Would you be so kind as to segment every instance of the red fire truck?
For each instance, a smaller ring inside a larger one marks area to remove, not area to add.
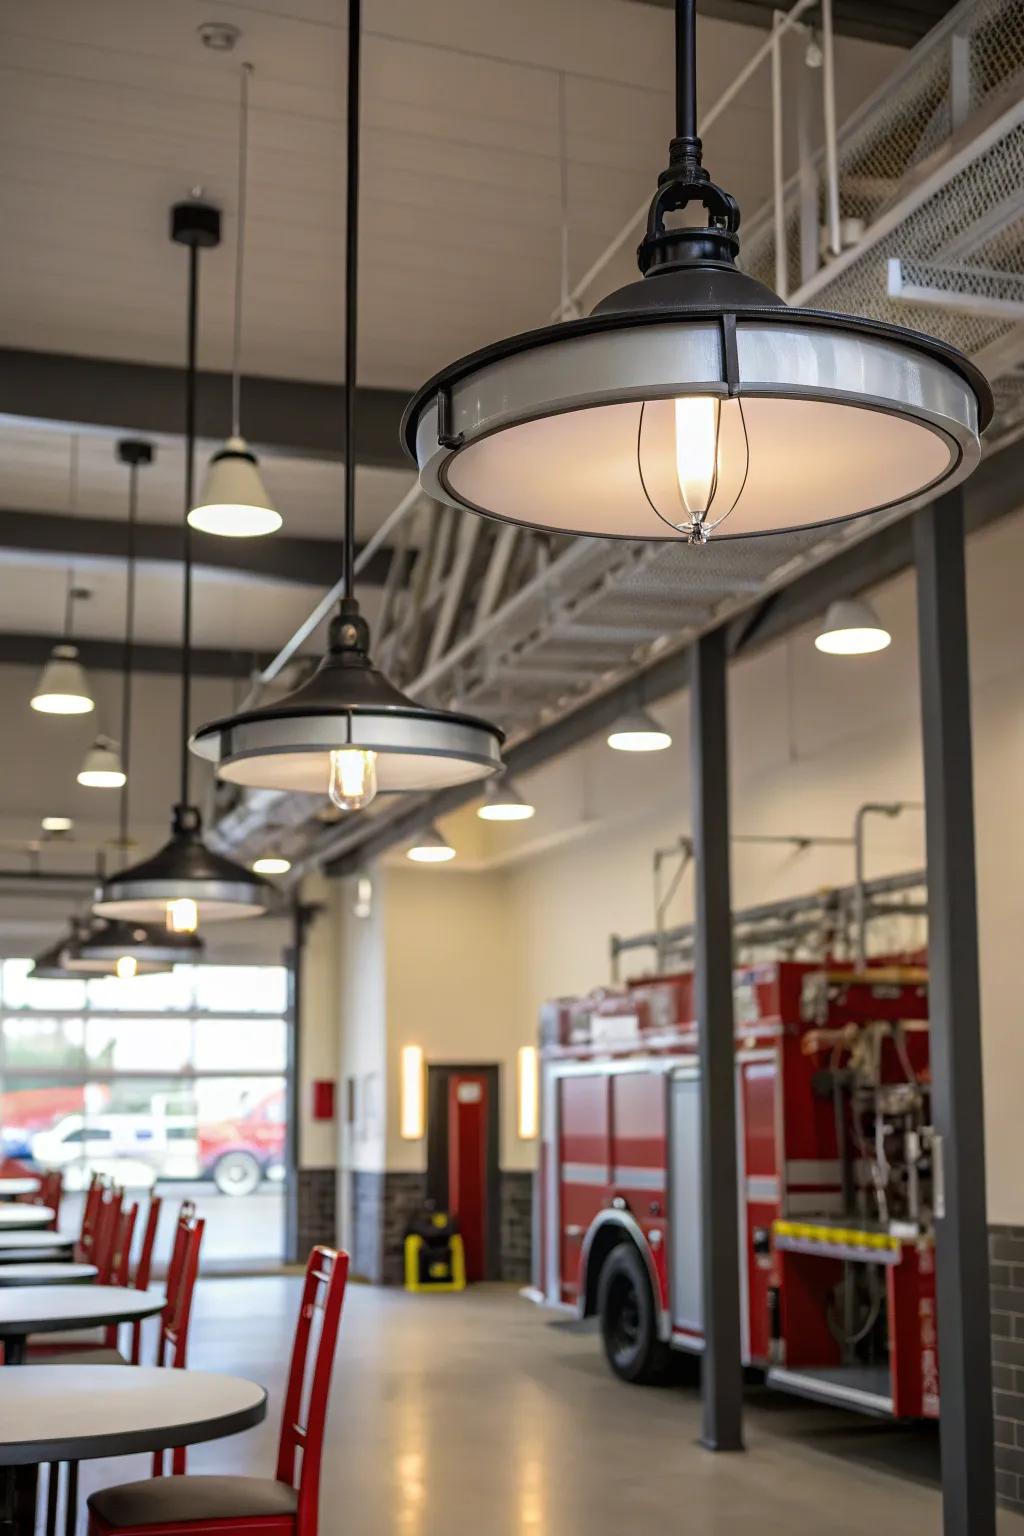
[[[873,965],[861,974],[837,965],[782,962],[746,968],[735,975],[741,1298],[745,1364],[763,1369],[770,1384],[817,1399],[899,1418],[936,1418],[938,1409],[926,972],[921,967]],[[675,1349],[700,1354],[703,1342],[699,1076],[692,973],[679,973],[547,1004],[542,1012],[543,1128],[535,1292],[547,1302],[598,1317],[611,1369],[628,1381],[651,1381],[666,1373]]]

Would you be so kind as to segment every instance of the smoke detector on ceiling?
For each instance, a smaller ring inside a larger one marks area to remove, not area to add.
[[[241,29],[229,22],[207,22],[199,26],[198,33],[204,46],[214,51],[229,52],[234,49],[241,36]]]

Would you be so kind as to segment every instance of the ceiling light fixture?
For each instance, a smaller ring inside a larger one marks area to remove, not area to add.
[[[196,963],[202,959],[204,948],[201,938],[193,933],[181,935],[172,933],[163,928],[116,920],[94,919],[87,923],[77,925],[71,941],[65,945],[63,962],[70,971],[100,975],[130,976],[170,972],[175,964]],[[124,960],[131,960],[132,966],[123,966]]]
[[[704,170],[696,115],[695,0],[676,0],[676,136],[652,202],[638,260],[642,277],[604,299],[590,316],[524,333],[464,357],[435,375],[415,394],[404,416],[403,437],[427,494],[450,505],[558,533],[688,542],[787,531],[905,505],[964,479],[979,461],[979,433],[992,417],[992,391],[974,363],[942,341],[882,322],[788,306],[777,294],[737,268],[739,207]],[[671,221],[694,204],[706,210],[704,224],[679,226]]]
[[[41,827],[44,832],[50,834],[65,834],[70,833],[74,826],[73,818],[65,815],[46,815],[41,818]]]
[[[31,707],[38,712],[52,714],[79,714],[94,711],[95,703],[85,671],[78,659],[78,648],[71,643],[75,602],[89,597],[88,590],[75,587],[73,570],[69,573],[65,604],[64,640],[53,647],[31,699]]]
[[[262,479],[257,457],[241,434],[241,364],[244,252],[246,217],[248,142],[248,89],[254,66],[245,62],[241,65],[233,346],[232,369],[232,428],[226,443],[211,457],[201,496],[188,513],[189,524],[202,531],[225,537],[255,537],[272,533],[282,526],[282,517],[274,507]]]
[[[419,863],[442,863],[452,861],[456,856],[456,852],[435,824],[431,824],[417,839],[407,851],[407,859]]]
[[[672,745],[672,736],[647,710],[637,709],[620,718],[607,737],[607,745],[617,751],[634,752],[652,752],[664,750]]]
[[[886,649],[891,643],[891,634],[884,626],[873,606],[864,599],[842,599],[830,604],[820,631],[815,639],[815,646],[821,652],[834,655],[852,655],[873,653]]]
[[[255,860],[251,867],[255,873],[266,876],[276,876],[286,874],[291,868],[291,861],[283,857],[273,856],[263,856]]]
[[[87,753],[77,777],[77,782],[84,787],[97,788],[121,788],[126,782],[126,774],[122,765],[117,743],[109,737],[100,734]]]
[[[192,201],[174,206],[171,219],[171,240],[187,247],[189,255],[185,424],[184,566],[182,639],[180,799],[173,809],[171,838],[155,855],[104,880],[93,908],[98,915],[148,923],[165,923],[171,933],[194,932],[202,921],[258,916],[267,910],[271,900],[270,886],[250,870],[208,848],[203,840],[201,814],[190,798],[188,735],[191,709],[192,651],[192,538],[187,514],[192,505],[196,427],[198,285],[200,248],[214,248],[220,240],[220,212],[211,206]]]
[[[477,809],[477,816],[485,821],[505,822],[520,821],[532,818],[535,814],[535,806],[527,801],[507,778],[492,780],[487,786],[483,803]]]
[[[330,627],[327,653],[309,682],[275,702],[203,725],[191,741],[193,751],[216,764],[220,778],[246,787],[326,794],[341,812],[357,811],[369,805],[378,792],[429,791],[485,778],[499,769],[503,734],[493,725],[475,717],[420,705],[402,693],[371,663],[369,628],[354,593],[355,515],[355,397],[357,381],[357,277],[359,175],[360,0],[349,0],[347,191],[346,210],[345,468],[343,565],[344,593]]]
[[[63,963],[63,955],[69,941],[66,935],[52,944],[47,946],[34,957],[29,969],[29,978],[37,980],[55,980],[66,981],[83,979],[80,975],[76,977]]]

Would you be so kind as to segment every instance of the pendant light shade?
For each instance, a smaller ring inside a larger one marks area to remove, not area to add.
[[[407,851],[407,859],[419,863],[440,863],[449,862],[456,857],[456,851],[433,823],[416,840]]]
[[[788,306],[777,294],[737,268],[739,208],[732,196],[709,180],[696,130],[694,0],[677,0],[678,132],[652,202],[638,257],[641,277],[600,302],[589,317],[529,331],[464,357],[435,375],[415,394],[404,416],[403,438],[427,494],[455,507],[561,534],[691,542],[788,531],[912,504],[964,480],[979,460],[979,434],[992,416],[992,394],[984,377],[966,357],[941,341],[894,325]],[[694,204],[704,209],[704,224],[677,228],[671,219]]]
[[[65,935],[52,944],[44,948],[33,960],[28,973],[30,978],[38,980],[66,980],[81,979],[68,970],[63,961],[63,955],[72,935]]]
[[[99,736],[87,753],[77,777],[77,782],[85,787],[100,788],[119,788],[124,786],[127,776],[123,767],[117,743],[105,736]]]
[[[176,964],[195,963],[202,958],[204,947],[201,938],[193,933],[178,934],[159,928],[110,919],[95,919],[79,932],[64,951],[63,962],[69,970],[80,973],[130,975],[166,973]],[[120,965],[125,959],[133,963],[130,967]]]
[[[487,787],[484,802],[478,807],[477,814],[480,819],[498,822],[521,821],[532,818],[535,814],[535,807],[525,799],[508,779],[491,780]]]
[[[266,881],[241,865],[209,849],[202,840],[200,815],[194,806],[176,806],[172,837],[155,855],[105,880],[92,909],[97,915],[141,924],[163,924],[172,932],[193,932],[200,923],[259,916],[271,905],[271,889]]]
[[[282,518],[274,508],[262,480],[257,458],[243,438],[232,436],[210,461],[201,497],[189,514],[189,524],[202,531],[226,537],[251,537],[272,533],[282,525]]]
[[[637,709],[624,716],[617,722],[607,738],[607,744],[615,750],[629,752],[651,752],[664,750],[672,745],[672,736],[647,710]]]
[[[503,734],[496,727],[473,716],[422,706],[401,692],[371,663],[369,627],[360,613],[354,590],[355,500],[355,395],[357,383],[357,317],[361,0],[349,0],[345,298],[345,458],[343,568],[344,595],[330,625],[328,652],[310,680],[278,701],[203,725],[191,739],[192,751],[214,763],[220,778],[243,786],[327,795],[342,812],[364,809],[378,793],[430,791],[483,779],[499,769]]]
[[[881,651],[890,645],[891,637],[871,603],[861,599],[846,599],[833,602],[828,609],[820,631],[815,640],[815,646],[820,652],[836,655],[866,654]]]
[[[71,644],[63,643],[54,646],[31,699],[31,707],[41,713],[56,714],[80,714],[94,711],[95,704],[85,671],[79,661],[77,647]]]

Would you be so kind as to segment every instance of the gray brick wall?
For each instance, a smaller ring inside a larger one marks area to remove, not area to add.
[[[533,1174],[528,1171],[501,1170],[501,1279],[525,1285],[531,1278],[533,1216]]]
[[[334,1167],[299,1169],[296,1179],[297,1210],[296,1225],[296,1254],[299,1262],[303,1262],[310,1249],[317,1244],[333,1245],[336,1240],[336,1196],[337,1174]]]
[[[992,1338],[996,1442],[996,1482],[1000,1504],[1024,1512],[1024,1227],[999,1226],[990,1228],[990,1274],[992,1317]]]

